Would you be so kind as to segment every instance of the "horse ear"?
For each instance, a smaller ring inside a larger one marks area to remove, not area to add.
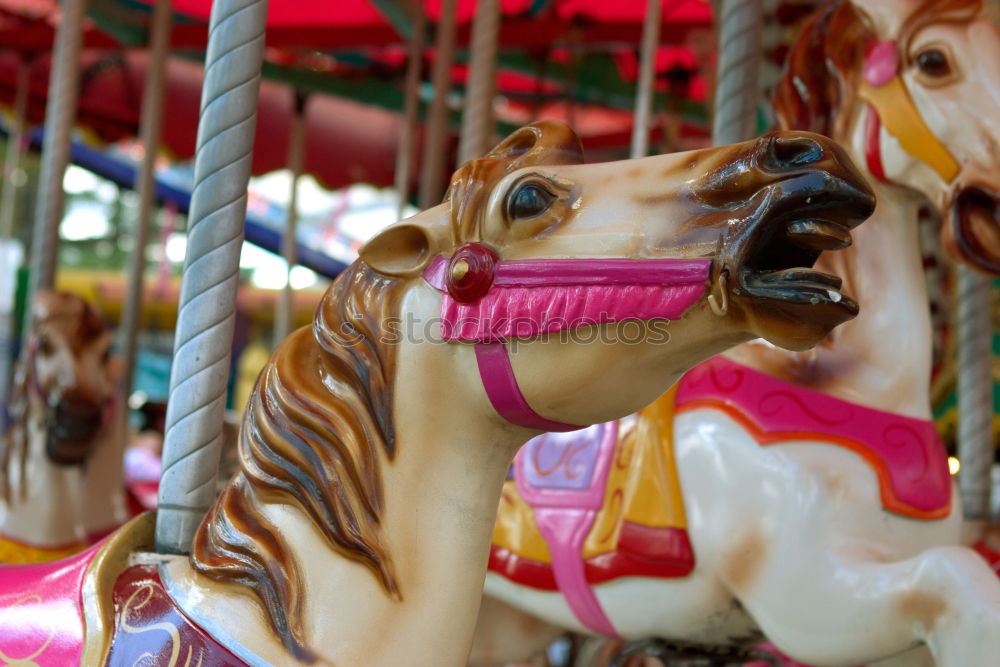
[[[542,120],[523,127],[512,133],[484,157],[498,159],[508,163],[511,170],[529,166],[579,164],[583,163],[583,149],[579,138],[569,126],[561,122],[552,120]]]
[[[414,218],[396,223],[384,229],[366,243],[359,251],[360,258],[374,270],[387,275],[403,277],[416,277],[434,257],[442,252],[447,237],[440,233],[439,226],[430,221],[424,222],[419,215]]]

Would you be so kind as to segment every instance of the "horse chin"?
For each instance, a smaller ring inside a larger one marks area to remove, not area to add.
[[[80,465],[84,463],[104,423],[104,414],[98,405],[78,404],[64,401],[49,409],[47,416],[49,427],[46,439],[46,453],[50,460],[59,465]]]
[[[984,185],[961,185],[953,193],[947,221],[942,231],[944,245],[957,260],[981,272],[995,276],[1000,276],[1000,193]]]
[[[779,347],[793,351],[803,351],[813,348],[831,333],[834,328],[854,318],[858,313],[858,305],[849,297],[839,294],[839,300],[835,301],[829,298],[823,300],[808,292],[789,292],[777,298],[756,300],[748,317],[751,331],[756,335]]]
[[[46,455],[54,464],[64,466],[79,466],[84,464],[91,450],[92,442],[88,441],[70,440],[61,439],[51,436],[46,439]]]

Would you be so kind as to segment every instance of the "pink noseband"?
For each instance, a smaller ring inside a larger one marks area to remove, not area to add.
[[[520,391],[504,342],[510,338],[526,338],[584,327],[618,322],[678,318],[705,293],[711,259],[586,259],[500,260],[490,248],[474,242],[460,247],[451,258],[436,257],[423,273],[428,283],[443,293],[440,315],[442,336],[447,340],[475,342],[477,362],[484,388],[495,410],[509,422],[532,429],[547,431],[574,431],[582,427],[546,419],[533,410]]]

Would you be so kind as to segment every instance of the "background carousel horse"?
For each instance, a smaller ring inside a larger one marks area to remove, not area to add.
[[[614,451],[602,455],[589,445],[595,433],[543,435],[522,448],[502,497],[492,552],[474,664],[505,662],[544,645],[562,628],[627,638],[660,637],[717,647],[746,645],[765,635],[794,659],[821,665],[850,665],[889,657],[924,642],[942,667],[996,667],[1000,662],[1000,586],[980,558],[960,544],[961,510],[929,412],[931,338],[916,219],[925,194],[945,219],[944,240],[966,263],[995,272],[1000,268],[1000,246],[996,215],[1000,180],[1000,38],[978,0],[889,0],[864,3],[830,2],[808,23],[793,50],[774,103],[782,127],[821,131],[846,145],[874,182],[878,204],[873,219],[856,232],[855,247],[821,256],[816,266],[838,274],[861,305],[861,314],[808,353],[786,352],[762,341],[742,346],[686,375],[677,389],[631,418],[597,428],[618,433]],[[809,229],[834,249],[849,241],[846,230],[820,221],[804,221],[789,228],[790,238]],[[911,665],[927,657],[908,654],[898,664]],[[561,479],[576,476],[575,487],[557,488]]]
[[[96,308],[75,294],[40,291],[33,300],[34,324],[25,341],[25,351],[17,367],[11,402],[11,425],[3,435],[0,471],[3,505],[0,515],[0,562],[20,563],[55,560],[78,551],[123,524],[128,519],[122,471],[124,437],[116,412],[123,408],[117,387],[122,365],[110,355],[112,335]]]
[[[874,198],[841,149],[828,140],[808,133],[781,133],[735,146],[617,163],[583,165],[579,139],[562,124],[544,122],[517,131],[490,153],[456,171],[444,203],[387,229],[362,248],[361,257],[328,288],[312,325],[285,339],[262,372],[245,413],[239,446],[241,467],[199,527],[190,558],[136,554],[149,537],[150,514],[118,532],[103,546],[57,565],[1,570],[0,651],[45,665],[131,664],[141,654],[203,664],[461,665],[466,659],[480,601],[494,516],[506,472],[518,447],[542,429],[570,429],[623,416],[652,400],[692,364],[756,335],[795,349],[806,349],[856,313],[854,302],[833,288],[818,289],[810,269],[817,238],[803,234],[788,244],[783,231],[803,218],[852,228],[872,212]],[[772,280],[773,289],[761,292],[747,282]]]

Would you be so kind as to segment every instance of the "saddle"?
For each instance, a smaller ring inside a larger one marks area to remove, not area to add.
[[[570,558],[582,562],[581,575],[588,586],[625,576],[674,577],[688,575],[695,563],[687,533],[683,499],[676,471],[671,440],[674,399],[673,389],[634,416],[568,433],[543,434],[526,444],[516,456],[511,475],[505,483],[490,556],[489,569],[523,585],[543,590],[560,591],[558,566]],[[572,543],[575,554],[561,553],[566,543]]]
[[[696,562],[688,536],[681,482],[677,473],[672,441],[674,414],[707,408],[719,411],[741,424],[761,446],[802,441],[821,442],[847,449],[859,455],[878,476],[883,508],[918,521],[947,517],[951,509],[951,484],[946,454],[932,422],[878,411],[793,385],[718,356],[688,372],[675,388],[634,416],[568,433],[546,433],[528,442],[518,454],[504,487],[490,555],[489,570],[515,583],[540,590],[561,592],[581,623],[595,633],[617,636],[590,587],[621,577],[679,578],[689,574]]]

